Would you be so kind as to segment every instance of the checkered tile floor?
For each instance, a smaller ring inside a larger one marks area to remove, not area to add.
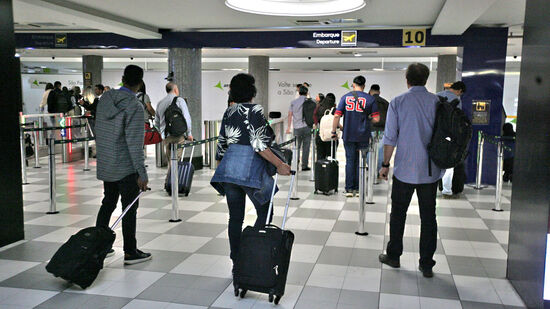
[[[94,161],[90,172],[82,172],[82,162],[57,166],[57,195],[59,215],[48,215],[48,186],[46,160],[41,169],[28,168],[29,185],[24,185],[25,241],[0,250],[0,308],[164,308],[168,309],[199,308],[269,308],[267,296],[249,292],[244,300],[233,297],[227,228],[228,213],[225,199],[217,195],[209,185],[212,170],[196,171],[192,192],[188,197],[179,197],[181,223],[168,223],[171,212],[170,199],[162,190],[166,169],[156,169],[152,155],[147,159],[152,191],[141,199],[138,214],[137,237],[140,248],[153,253],[153,260],[132,266],[123,266],[121,230],[117,229],[116,256],[106,259],[106,266],[92,286],[84,291],[46,273],[44,266],[59,246],[80,229],[94,224],[102,196],[102,183],[96,180]],[[493,213],[494,189],[474,190],[467,188],[459,200],[438,200],[437,210],[439,227],[439,237],[434,278],[426,279],[417,271],[419,230],[418,202],[414,198],[408,214],[401,269],[391,269],[381,266],[377,257],[382,252],[388,237],[387,183],[375,185],[374,200],[377,204],[367,206],[366,229],[370,234],[366,237],[356,236],[358,198],[346,198],[341,194],[330,196],[314,195],[308,173],[299,175],[299,201],[292,201],[288,226],[296,235],[286,291],[279,308],[423,308],[520,308],[524,305],[505,277],[511,188],[504,189],[504,212]],[[280,224],[289,178],[283,178],[282,189],[275,201],[275,223]],[[246,225],[255,221],[255,214],[252,205],[247,205]],[[344,168],[341,162],[340,175],[343,184]],[[343,150],[341,146],[338,155],[343,163]]]

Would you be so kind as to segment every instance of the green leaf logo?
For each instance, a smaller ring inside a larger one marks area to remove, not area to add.
[[[121,82],[117,85],[121,87],[123,86],[123,82]]]
[[[218,88],[223,91],[223,87],[221,83],[221,81],[220,81],[213,87]]]
[[[36,80],[34,80],[33,84],[37,86],[39,86],[39,82]]]
[[[344,88],[345,88],[349,90],[350,90],[350,88],[348,84],[348,81],[347,81],[342,85],[340,86]]]

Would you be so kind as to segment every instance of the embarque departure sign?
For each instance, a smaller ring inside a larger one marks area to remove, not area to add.
[[[312,33],[313,45],[315,45],[311,47],[353,47],[357,46],[357,30],[344,30],[342,31],[316,31]]]

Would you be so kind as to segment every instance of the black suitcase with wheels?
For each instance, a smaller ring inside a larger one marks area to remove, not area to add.
[[[293,184],[294,186],[295,171],[292,171],[291,182],[281,228],[269,223],[273,207],[273,196],[276,189],[273,189],[267,218],[265,226],[260,228],[251,226],[246,227],[242,233],[239,254],[236,264],[234,276],[234,286],[235,296],[245,297],[248,290],[269,294],[269,301],[278,304],[281,298],[284,294],[291,253],[294,240],[294,234],[290,231],[284,230]],[[278,175],[276,175],[274,187],[276,186]]]
[[[60,247],[46,266],[46,270],[51,273],[56,277],[60,277],[79,286],[84,289],[90,286],[96,278],[99,272],[103,267],[104,260],[107,254],[112,247],[116,237],[114,230],[123,217],[139,198],[142,194],[141,192],[136,198],[124,211],[111,228],[105,227],[90,227],[83,229],[71,236],[67,242]]]
[[[314,172],[315,180],[315,194],[320,192],[328,196],[333,190],[334,193],[338,192],[339,172],[339,167],[338,162],[335,158],[334,141],[331,141],[331,150],[332,154],[331,158],[323,159],[319,160],[315,162],[315,174]]]
[[[192,146],[191,154],[190,158],[188,162],[183,162],[184,156],[183,153],[181,159],[178,163],[178,193],[187,196],[190,192],[191,187],[194,174],[194,167],[192,164],[192,160],[195,146]],[[166,179],[164,187],[166,191],[170,196],[172,194],[171,185],[171,170],[169,164],[168,174]]]

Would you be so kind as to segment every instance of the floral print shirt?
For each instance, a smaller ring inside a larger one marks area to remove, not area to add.
[[[251,103],[236,103],[227,108],[224,114],[218,139],[216,159],[221,160],[229,146],[233,144],[250,145],[257,153],[265,150],[270,146],[273,141],[273,136],[269,136],[267,128],[268,124],[264,115],[263,106]]]

